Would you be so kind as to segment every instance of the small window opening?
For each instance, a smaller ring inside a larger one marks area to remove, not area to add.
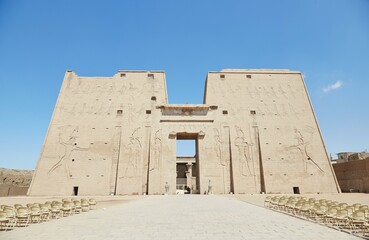
[[[250,113],[250,114],[255,115],[256,113],[256,111],[255,110],[251,110]]]
[[[217,110],[218,108],[218,106],[210,106],[210,109],[213,110]]]
[[[294,194],[300,194],[300,191],[299,187],[293,187],[293,190]]]
[[[223,75],[220,75],[221,80],[222,79],[225,79],[225,75],[221,74]]]
[[[146,114],[151,114],[151,110],[146,110]]]
[[[72,159],[72,162],[76,161],[74,160],[76,159]]]
[[[78,143],[74,143],[75,147],[77,144]]]
[[[120,77],[125,78],[126,77],[126,73],[122,73],[121,72]]]
[[[78,186],[74,186],[73,189],[73,194],[74,196],[78,196],[78,192],[79,188]]]
[[[122,115],[123,111],[124,110],[117,110],[117,115],[120,116]]]
[[[246,75],[246,79],[247,78],[251,79],[253,77],[250,75]]]
[[[152,96],[151,99],[152,101],[156,101],[156,96]]]
[[[227,110],[223,110],[223,114],[226,114],[224,115],[228,114],[228,111]]]
[[[147,75],[149,79],[154,79],[154,74],[149,74]]]

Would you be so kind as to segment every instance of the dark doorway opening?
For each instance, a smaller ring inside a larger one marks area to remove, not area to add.
[[[78,194],[79,187],[78,186],[74,186],[73,189],[73,195],[75,196],[79,195]]]
[[[293,187],[293,190],[294,194],[300,194],[300,191],[299,187]]]
[[[199,182],[198,159],[197,134],[183,133],[177,133],[176,152],[176,190],[177,194],[189,193],[194,194],[199,193]]]

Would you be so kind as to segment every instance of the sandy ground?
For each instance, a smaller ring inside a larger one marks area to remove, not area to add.
[[[224,240],[228,239],[237,240],[253,239],[257,240],[262,239],[268,240],[283,239],[293,240],[298,239],[332,239],[337,240],[360,239],[355,236],[309,221],[304,220],[237,200],[226,195],[156,195],[158,196],[126,197],[117,197],[117,198],[129,201],[121,204],[114,204],[118,201],[110,199],[113,205],[84,213],[36,224],[6,232],[0,232],[0,240],[67,240],[99,240],[103,239],[116,240],[128,239],[133,240],[188,240],[192,239],[201,240]],[[109,201],[109,197],[101,200]]]

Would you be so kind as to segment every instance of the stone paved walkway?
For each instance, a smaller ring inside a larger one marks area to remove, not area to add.
[[[36,239],[41,240],[89,239],[93,240],[102,239],[174,239],[178,240],[185,239],[208,239],[212,240],[223,239],[329,239],[359,239],[351,235],[310,222],[302,220],[266,209],[224,196],[188,195],[179,195],[175,196],[148,196],[138,200],[108,207],[73,216],[38,224],[8,232],[0,232],[0,240]]]

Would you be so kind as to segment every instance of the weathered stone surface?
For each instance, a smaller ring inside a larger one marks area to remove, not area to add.
[[[355,160],[344,162],[333,164],[334,169],[340,186],[343,192],[356,192],[369,193],[369,157],[363,160]]]
[[[10,169],[0,168],[0,196],[9,196],[26,195],[32,179],[33,171],[31,170],[22,170]]]
[[[112,77],[82,77],[71,71],[66,73],[30,189],[29,195],[71,195],[77,193],[82,195],[135,194],[163,194],[167,185],[171,194],[176,193],[176,139],[196,139],[196,165],[198,170],[196,178],[196,191],[203,193],[210,191],[215,194],[238,193],[292,193],[297,190],[302,193],[337,192],[339,188],[325,149],[323,141],[301,73],[287,70],[233,70],[229,69],[218,72],[209,72],[206,80],[204,104],[168,104],[164,72],[134,71],[120,71]]]

